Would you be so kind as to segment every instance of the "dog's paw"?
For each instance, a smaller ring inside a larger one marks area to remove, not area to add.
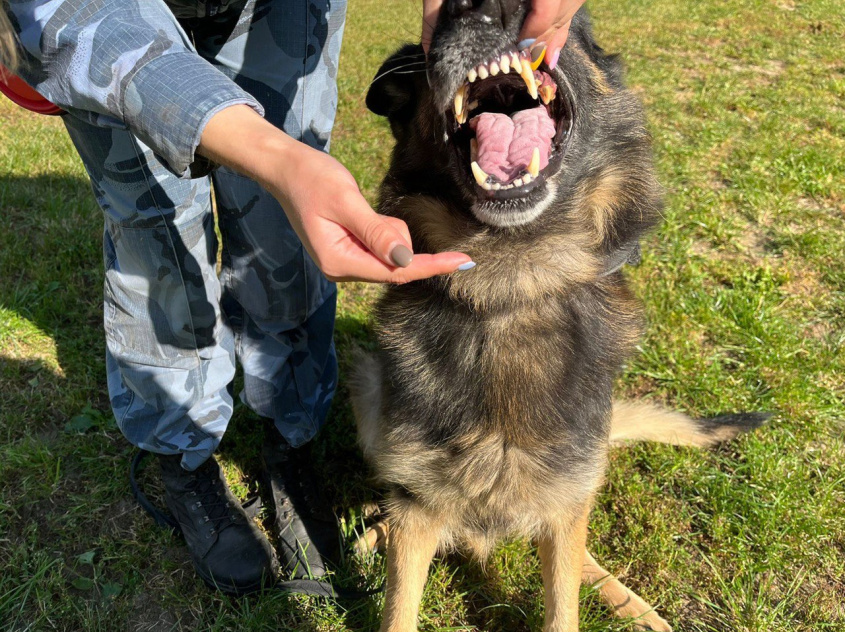
[[[636,618],[634,629],[639,631],[658,632],[672,632],[672,627],[661,617],[653,610]]]
[[[354,552],[360,555],[365,555],[383,550],[386,546],[388,533],[388,524],[384,521],[379,521],[367,529],[365,533],[357,539],[353,547]]]

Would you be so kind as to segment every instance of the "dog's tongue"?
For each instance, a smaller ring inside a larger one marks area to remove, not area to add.
[[[556,132],[554,122],[544,106],[539,106],[532,109],[519,111],[510,116],[499,113],[483,113],[471,120],[470,125],[475,130],[478,147],[477,162],[484,172],[506,185],[525,171],[531,161],[535,148],[539,148],[541,171],[548,165],[552,141]]]

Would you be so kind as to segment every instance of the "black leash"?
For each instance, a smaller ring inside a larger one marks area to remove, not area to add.
[[[278,581],[273,585],[274,589],[289,593],[313,596],[336,600],[360,600],[383,592],[384,586],[363,591],[336,587],[326,581],[298,579],[296,580]],[[181,530],[177,521],[168,513],[163,512],[151,502],[141,490],[137,480],[137,472],[143,462],[151,453],[145,450],[140,450],[134,456],[131,462],[129,474],[130,487],[133,495],[138,503],[154,520],[159,527],[171,529],[173,532],[181,535]],[[245,509],[249,513],[255,514],[260,508],[260,503],[247,503]]]

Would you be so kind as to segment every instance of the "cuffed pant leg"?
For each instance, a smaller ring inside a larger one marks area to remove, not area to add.
[[[220,307],[221,290],[216,273],[216,244],[208,178],[182,181],[167,171],[148,148],[124,129],[100,128],[66,115],[65,124],[89,174],[95,195],[105,215],[104,245],[105,279],[104,324],[106,329],[108,385],[112,406],[120,429],[133,445],[161,454],[183,454],[183,467],[194,470],[215,451],[232,414],[232,399],[228,389],[234,375],[235,362],[233,333],[222,318]]]

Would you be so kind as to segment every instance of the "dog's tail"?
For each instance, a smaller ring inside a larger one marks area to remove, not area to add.
[[[729,414],[707,419],[695,419],[679,412],[644,403],[624,402],[616,401],[613,406],[612,423],[610,438],[612,443],[623,443],[629,441],[650,441],[683,446],[707,447],[730,440],[742,433],[752,431],[767,421],[772,414],[758,412]]]

